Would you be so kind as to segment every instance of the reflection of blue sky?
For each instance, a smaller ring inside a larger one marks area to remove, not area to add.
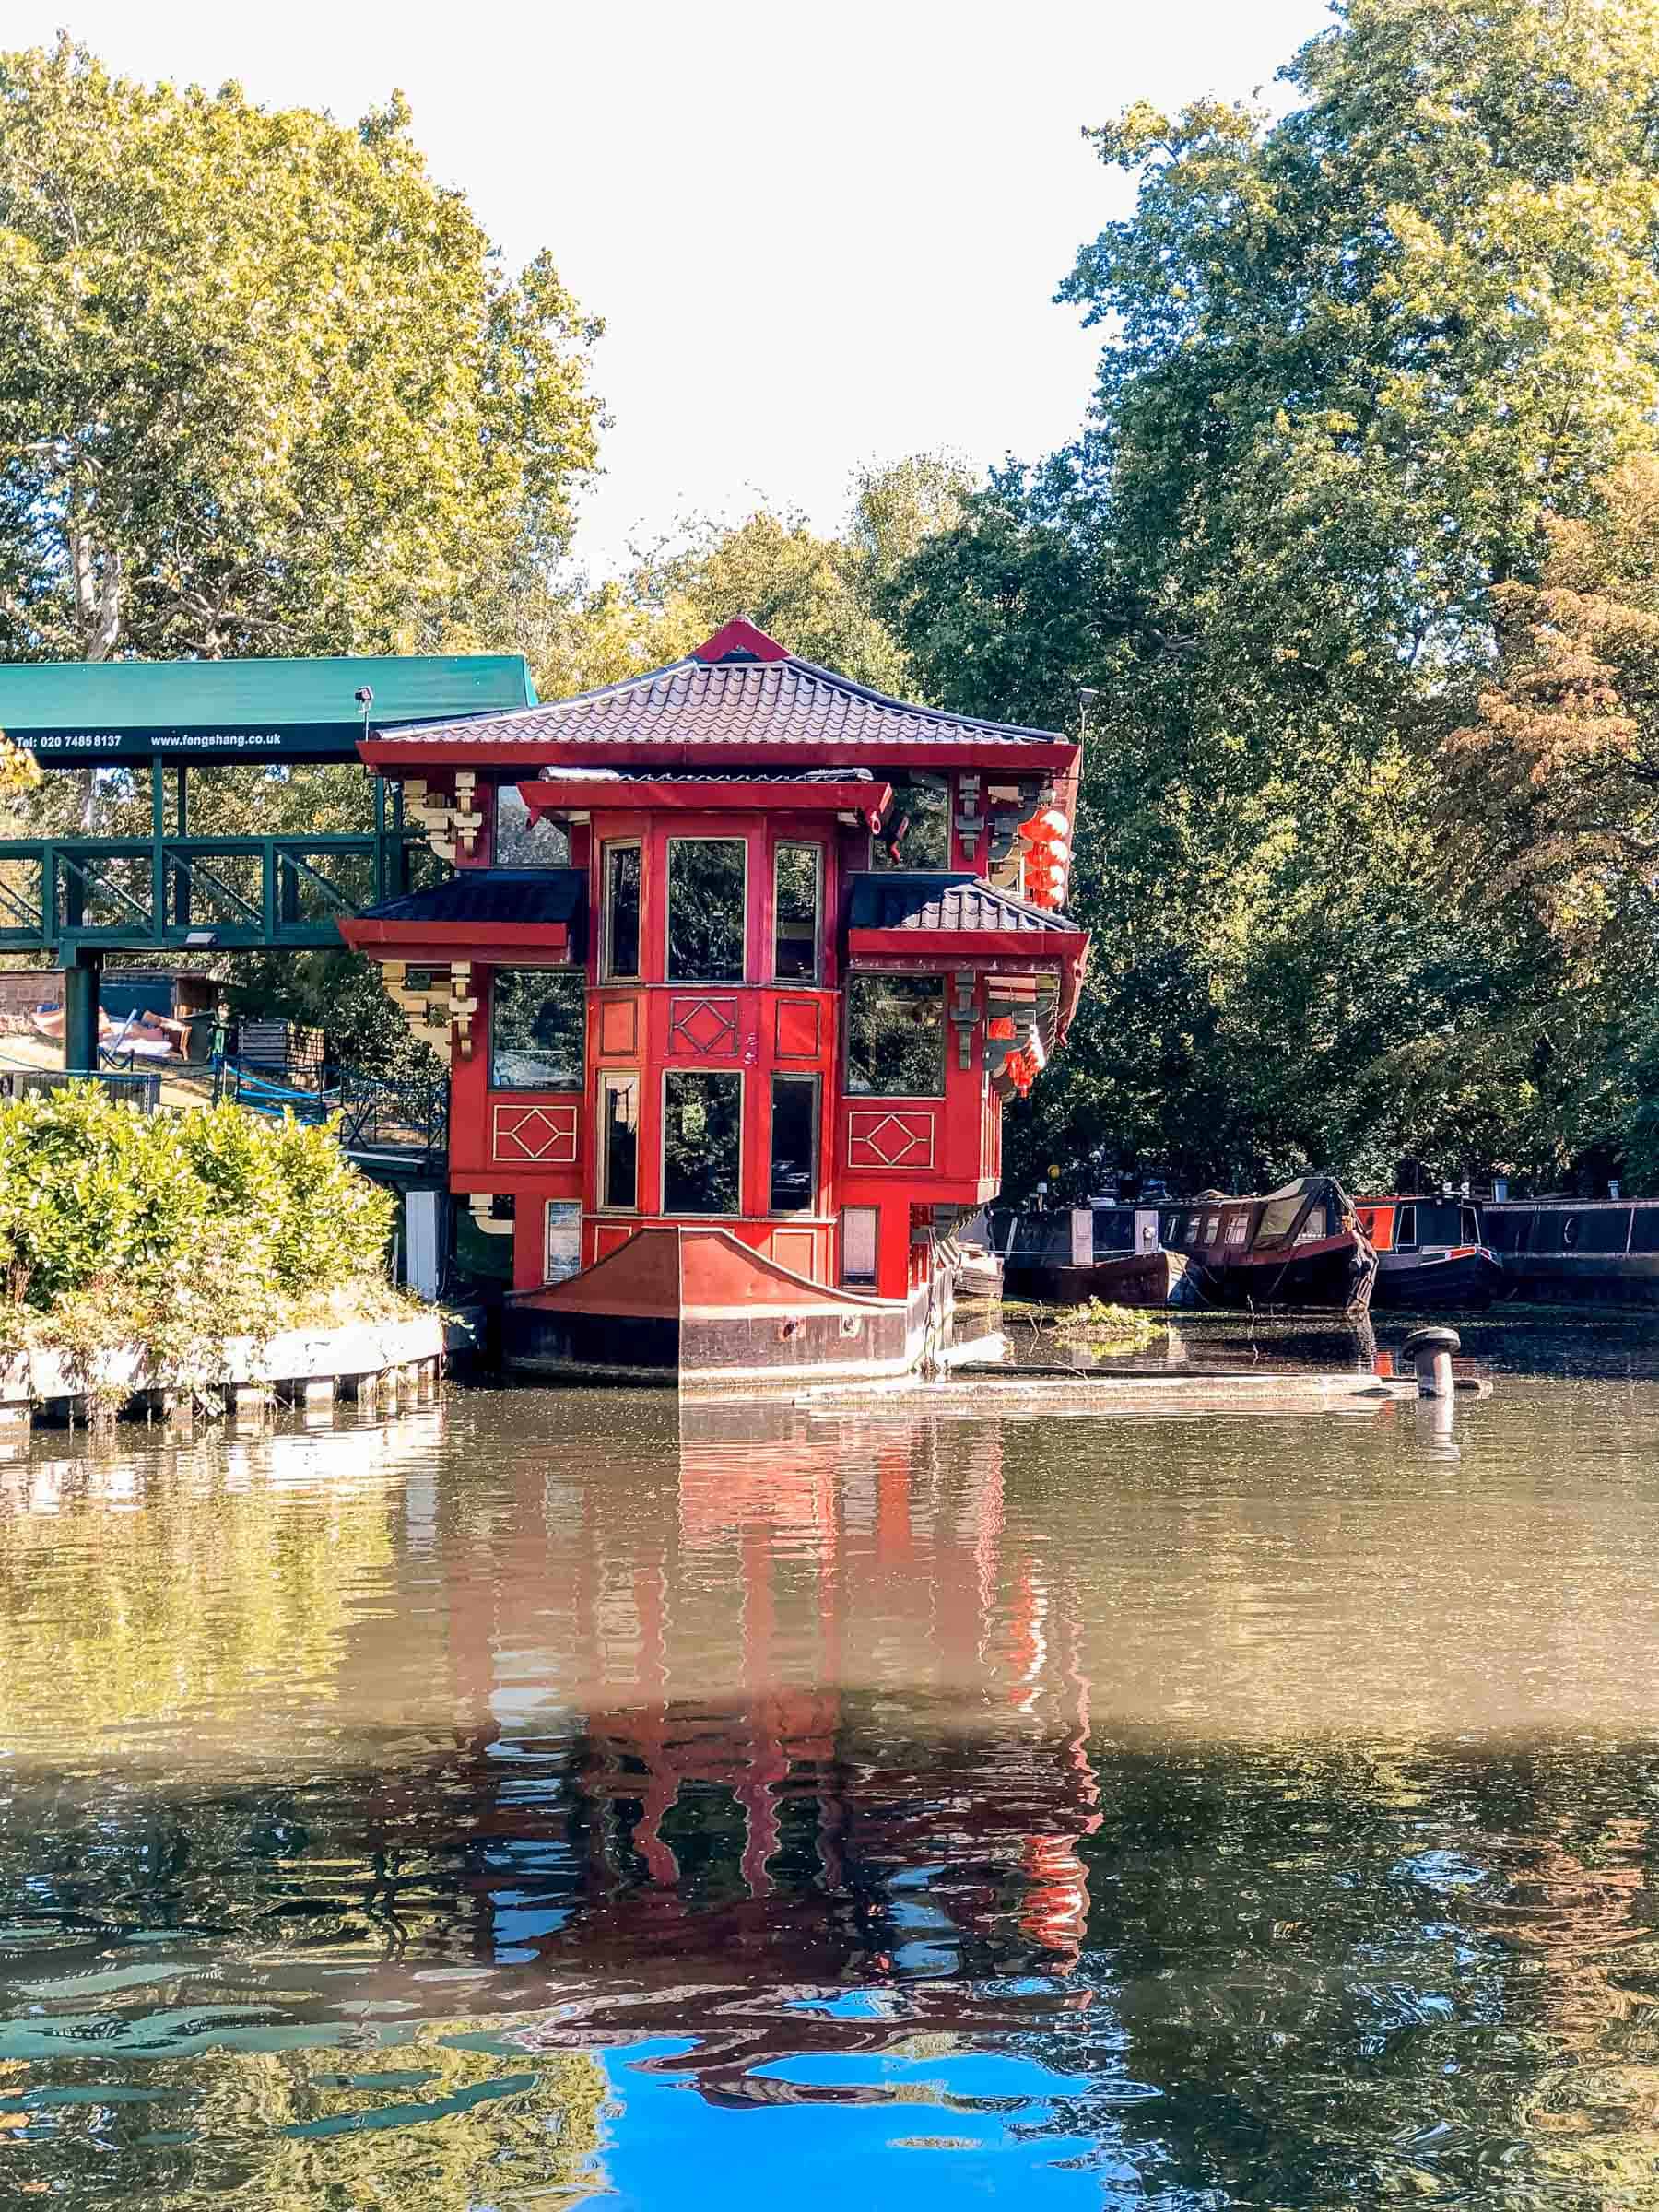
[[[871,2054],[789,2058],[756,2069],[749,2078],[793,2088],[794,2099],[730,2109],[700,2097],[688,2072],[645,2070],[642,2061],[671,2062],[696,2048],[690,2038],[657,2039],[603,2060],[618,2112],[601,2162],[618,2206],[646,2207],[785,2204],[794,2212],[895,2205],[922,2212],[991,2194],[1018,2205],[1040,2194],[1043,2206],[1100,2206],[1103,2178],[1092,2139],[1055,2130],[1053,2100],[1088,2090],[1088,2077],[1058,2074],[1032,2060],[959,2051],[919,2057]]]

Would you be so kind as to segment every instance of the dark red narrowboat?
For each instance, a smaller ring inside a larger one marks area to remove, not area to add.
[[[1510,1293],[1514,1286],[1495,1252],[1484,1241],[1479,1208],[1468,1200],[1394,1195],[1362,1197],[1355,1202],[1359,1223],[1378,1254],[1378,1273],[1372,1301],[1379,1306],[1415,1312],[1433,1308],[1479,1309]]]
[[[1264,1197],[1229,1197],[1214,1190],[1164,1209],[1163,1242],[1189,1264],[1181,1294],[1188,1302],[1232,1307],[1312,1307],[1348,1312],[1367,1310],[1377,1271],[1377,1257],[1359,1223],[1353,1203],[1333,1177],[1309,1174]]]

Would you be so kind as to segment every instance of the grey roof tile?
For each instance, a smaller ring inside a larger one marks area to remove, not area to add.
[[[897,930],[1041,936],[1062,932],[1079,933],[1082,925],[1064,914],[1032,906],[971,876],[938,872],[896,871],[856,874],[852,879],[850,926],[854,929]]]
[[[775,661],[732,660],[708,664],[691,655],[656,671],[571,700],[449,722],[375,730],[374,740],[441,748],[485,743],[522,745],[527,756],[551,746],[734,747],[770,752],[793,746],[843,748],[849,757],[880,754],[891,747],[963,743],[1002,745],[1011,750],[1065,742],[1053,733],[965,717],[900,702],[794,656]]]

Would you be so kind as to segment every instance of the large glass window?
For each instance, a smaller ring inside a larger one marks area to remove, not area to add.
[[[945,778],[934,782],[910,782],[894,777],[894,798],[880,836],[874,841],[872,852],[873,865],[878,869],[943,870],[949,865],[949,793]]]
[[[606,1073],[601,1079],[601,1205],[613,1208],[634,1209],[638,1203],[638,1151],[640,1078],[636,1073]]]
[[[497,969],[493,978],[490,1048],[490,1085],[495,1088],[580,1089],[584,1082],[584,980],[579,972],[540,969]]]
[[[664,1212],[668,1215],[737,1215],[740,1211],[740,1167],[742,1077],[737,1074],[670,1073],[665,1078],[664,1170]]]
[[[770,1209],[775,1213],[805,1212],[812,1210],[816,1199],[818,1082],[816,1076],[773,1076],[771,1086],[771,1127]]]
[[[570,843],[567,830],[544,815],[533,821],[527,806],[513,784],[504,783],[497,787],[495,808],[494,861],[498,866],[527,867],[569,865]]]
[[[944,980],[940,977],[912,977],[859,974],[849,980],[847,1081],[851,1094],[922,1097],[944,1095]]]
[[[814,981],[818,980],[821,907],[822,848],[815,844],[779,844],[774,854],[773,976],[780,981]]]
[[[603,972],[607,980],[637,980],[640,976],[641,855],[639,844],[607,844],[604,849]]]
[[[746,847],[742,840],[670,839],[668,852],[668,941],[667,977],[672,981],[735,982],[744,980],[745,965]]]

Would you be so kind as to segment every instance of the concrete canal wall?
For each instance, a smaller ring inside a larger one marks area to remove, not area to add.
[[[261,1416],[277,1402],[323,1412],[343,1394],[365,1406],[415,1402],[433,1394],[446,1359],[477,1348],[473,1324],[436,1312],[403,1320],[281,1332],[263,1340],[250,1336],[228,1337],[210,1369],[158,1375],[142,1347],[115,1347],[97,1357],[81,1372],[55,1350],[25,1351],[0,1358],[0,1441],[26,1440],[34,1416],[43,1410],[71,1412],[94,1401],[106,1409],[187,1410],[196,1391],[218,1392],[236,1417]]]

